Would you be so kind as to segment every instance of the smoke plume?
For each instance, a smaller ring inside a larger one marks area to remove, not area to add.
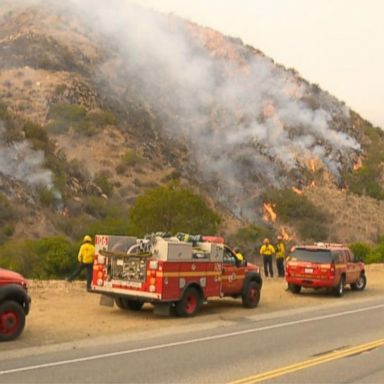
[[[354,138],[336,129],[334,116],[349,121],[349,110],[333,98],[323,94],[318,97],[321,105],[311,105],[312,92],[309,84],[303,81],[292,71],[288,71],[257,51],[252,51],[233,39],[225,39],[218,33],[207,28],[203,29],[178,18],[142,9],[123,0],[68,0],[64,5],[58,1],[48,2],[58,10],[75,14],[91,30],[115,47],[122,65],[117,73],[108,73],[108,61],[104,66],[103,73],[111,84],[127,90],[121,92],[122,97],[128,93],[148,102],[153,110],[161,117],[164,133],[186,143],[191,153],[191,160],[204,180],[217,186],[216,195],[238,215],[249,216],[253,214],[244,211],[246,204],[266,186],[287,187],[287,180],[283,175],[292,170],[301,170],[306,161],[314,160],[337,179],[340,175],[343,165],[360,146]],[[23,168],[19,166],[18,171],[23,174]],[[23,151],[30,151],[28,145]]]
[[[44,186],[49,190],[53,190],[53,175],[51,171],[44,168],[44,153],[33,149],[28,141],[20,141],[7,144],[4,138],[5,128],[4,124],[0,119],[0,173],[8,177],[24,183],[33,188],[40,186]]]

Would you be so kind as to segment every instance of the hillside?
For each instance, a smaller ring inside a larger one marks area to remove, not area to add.
[[[336,98],[302,78],[295,70],[284,68],[253,47],[244,45],[241,40],[225,36],[207,27],[202,27],[170,15],[163,15],[116,1],[106,15],[102,3],[96,6],[88,0],[60,5],[55,1],[34,1],[6,2],[0,11],[0,191],[10,208],[2,213],[12,225],[2,242],[9,238],[49,236],[63,234],[75,238],[87,230],[87,222],[100,219],[99,212],[102,208],[126,210],[145,191],[175,179],[207,199],[212,207],[223,215],[223,234],[251,223],[280,230],[287,227],[290,237],[300,238],[293,219],[289,224],[265,216],[266,191],[270,189],[298,191],[329,217],[330,241],[376,241],[384,227],[381,182],[383,178],[382,160],[378,154],[384,142],[382,134]],[[357,172],[375,157],[375,173],[368,175],[375,183],[371,189],[360,189],[363,176]]]

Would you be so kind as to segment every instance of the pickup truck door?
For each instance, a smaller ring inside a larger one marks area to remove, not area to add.
[[[347,267],[346,276],[347,274],[346,282],[350,284],[356,282],[358,279],[360,274],[360,270],[359,263],[356,263],[353,254],[346,250],[345,252],[346,254],[346,269]]]

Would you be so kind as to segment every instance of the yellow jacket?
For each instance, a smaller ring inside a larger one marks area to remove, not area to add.
[[[273,255],[275,253],[275,249],[272,244],[265,244],[261,246],[260,251],[260,253],[263,257],[264,255],[266,256]]]
[[[282,242],[278,242],[276,246],[276,258],[285,258],[285,244],[281,241]]]
[[[93,244],[86,242],[88,243],[83,243],[80,248],[78,255],[78,261],[86,264],[93,263],[94,260],[95,248],[93,245]]]

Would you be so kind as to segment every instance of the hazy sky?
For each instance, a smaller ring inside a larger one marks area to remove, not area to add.
[[[293,67],[308,81],[319,84],[321,88],[328,91],[375,125],[384,126],[384,0],[222,0],[131,0],[131,1],[162,12],[171,13],[187,18],[199,24],[211,27],[227,35],[241,38],[245,44],[250,44],[286,67]]]

